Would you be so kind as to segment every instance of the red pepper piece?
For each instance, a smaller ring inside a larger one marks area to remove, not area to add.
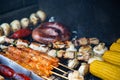
[[[31,30],[26,28],[27,29],[21,29],[17,31],[12,34],[11,38],[17,39],[18,38],[23,38],[28,36],[33,33],[32,32]]]
[[[14,80],[31,80],[29,77],[21,73],[15,73],[13,77]]]
[[[11,68],[5,65],[1,64],[0,65],[0,74],[6,77],[10,77],[9,78],[13,77],[13,76],[15,73],[15,71]]]

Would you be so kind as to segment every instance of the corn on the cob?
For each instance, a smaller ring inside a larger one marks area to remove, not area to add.
[[[116,65],[120,66],[120,52],[110,51],[106,51],[103,56],[103,59],[108,62]]]
[[[120,38],[118,38],[116,42],[117,43],[119,43],[120,45]]]
[[[113,51],[115,51],[120,52],[120,44],[116,43],[112,43],[111,47],[110,45],[110,50]]]
[[[116,66],[106,62],[95,60],[97,61],[92,62],[90,65],[90,73],[91,73],[96,76],[104,80],[120,80],[120,68]]]

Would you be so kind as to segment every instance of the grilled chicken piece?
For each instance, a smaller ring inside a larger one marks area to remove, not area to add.
[[[84,77],[80,75],[78,71],[74,71],[68,74],[68,79],[71,80],[84,80]]]
[[[0,80],[5,80],[3,76],[1,74],[0,76]]]

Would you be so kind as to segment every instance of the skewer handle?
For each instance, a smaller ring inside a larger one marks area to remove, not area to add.
[[[72,69],[65,65],[61,63],[57,63],[60,65],[64,67],[73,71],[75,70],[73,69]]]
[[[58,76],[67,80],[68,80],[68,78],[55,72],[51,71],[51,73]]]

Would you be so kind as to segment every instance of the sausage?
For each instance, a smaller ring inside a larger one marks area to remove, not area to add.
[[[40,26],[34,29],[32,33],[32,37],[35,41],[46,44],[51,43],[58,41],[64,41],[69,40],[70,36],[70,34],[68,30],[61,24],[56,22],[47,22],[40,25]]]
[[[21,73],[15,73],[13,77],[13,80],[31,80],[29,77]]]
[[[11,38],[17,39],[18,38],[23,38],[28,36],[33,32],[31,30],[26,28],[27,29],[21,29],[17,31],[11,35]]]
[[[5,65],[1,64],[0,65],[0,74],[6,77],[10,77],[9,78],[13,77],[13,76],[15,73],[15,71],[11,68]]]
[[[57,32],[59,31],[53,28],[48,27],[44,28],[43,27],[39,27],[37,28],[32,32],[33,34],[32,35],[33,39],[34,39],[39,42],[42,43],[47,43],[47,44],[51,42],[56,42],[54,41],[60,40],[60,33]]]

